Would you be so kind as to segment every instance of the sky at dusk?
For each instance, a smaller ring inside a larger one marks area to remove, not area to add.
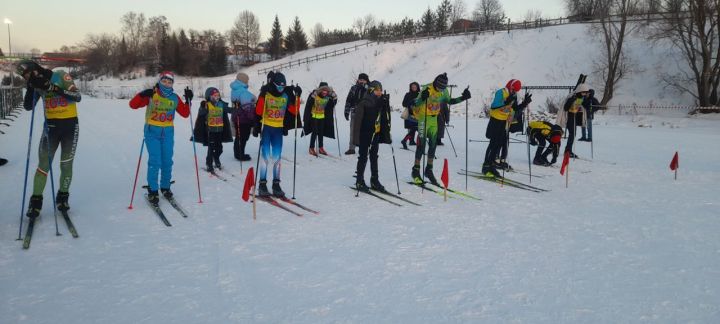
[[[129,11],[142,12],[147,17],[165,15],[174,31],[180,28],[201,30],[212,29],[222,32],[229,30],[238,13],[244,10],[250,10],[258,17],[263,40],[267,38],[275,15],[279,17],[283,32],[287,31],[291,21],[298,15],[306,33],[317,23],[321,23],[326,29],[350,28],[354,19],[372,13],[378,21],[397,22],[406,16],[417,20],[428,7],[435,9],[442,0],[386,1],[371,0],[361,1],[329,0],[309,1],[274,0],[270,1],[240,1],[236,0],[176,1],[164,0],[144,1],[134,0],[112,1],[71,0],[60,3],[48,0],[27,0],[23,1],[7,1],[0,6],[0,17],[12,21],[12,25],[4,24],[4,30],[0,34],[0,48],[8,53],[8,25],[13,52],[28,52],[35,47],[44,52],[58,49],[63,45],[75,45],[84,40],[88,33],[108,33],[119,35],[121,16]],[[508,17],[514,20],[521,20],[529,9],[540,10],[545,18],[564,17],[563,0],[532,1],[528,0],[500,0]],[[475,7],[477,1],[466,0],[467,14]]]

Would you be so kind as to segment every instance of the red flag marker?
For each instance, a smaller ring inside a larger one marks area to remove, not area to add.
[[[679,156],[677,151],[676,151],[672,160],[670,164],[670,169],[675,172],[675,180],[677,180],[677,170],[679,167]]]
[[[448,160],[446,159],[444,159],[444,165],[443,170],[441,176],[441,180],[445,188],[448,188],[449,186],[449,173]]]
[[[254,171],[253,167],[250,167],[247,173],[245,181],[242,195],[242,199],[247,202],[249,200],[251,191],[254,186],[255,182]]]
[[[569,152],[570,151],[566,151],[564,154],[564,155],[560,171],[560,174],[563,175],[565,174],[566,167],[568,166],[570,157]]]

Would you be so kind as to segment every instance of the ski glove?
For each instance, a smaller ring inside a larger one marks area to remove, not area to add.
[[[422,101],[426,101],[428,99],[429,95],[429,91],[426,87],[426,89],[422,91],[421,95],[421,99]]]
[[[467,100],[471,98],[471,94],[468,88],[467,88],[462,92],[461,99],[463,100]]]
[[[508,96],[505,101],[504,104],[507,105],[512,103],[516,100],[516,96],[515,94],[511,94],[513,95]]]
[[[188,103],[192,101],[194,95],[192,90],[188,88],[185,88],[184,93],[185,98]]]
[[[524,97],[523,104],[524,105],[526,106],[532,102],[532,98],[531,100],[532,94],[528,93],[526,93]]]
[[[31,76],[29,80],[28,79],[28,84],[33,88],[45,91],[50,91],[53,85],[50,82],[50,80],[40,75],[36,75],[38,76]]]
[[[302,93],[302,89],[299,85],[295,85],[294,88],[294,92],[296,97],[301,97]]]
[[[140,91],[140,96],[150,98],[154,95],[154,89],[147,89],[141,92]]]

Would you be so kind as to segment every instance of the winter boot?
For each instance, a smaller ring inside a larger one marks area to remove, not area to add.
[[[537,150],[532,163],[535,165],[545,165],[547,161],[543,158],[542,152],[544,148],[544,147],[540,146]]]
[[[406,150],[409,150],[407,144],[407,142],[403,139],[401,142],[402,148]]]
[[[424,174],[427,181],[428,182],[432,183],[434,185],[439,185],[436,178],[434,176],[432,169],[432,165],[430,164],[428,164],[425,169]]]
[[[420,166],[419,165],[415,165],[412,167],[411,176],[416,184],[422,184],[423,182],[421,175],[419,171],[420,170]]]
[[[377,176],[373,176],[370,180],[371,189],[384,192],[385,191],[385,187],[380,183]]]
[[[286,197],[284,192],[280,186],[280,180],[273,180],[272,188],[272,192],[273,196],[280,198]]]
[[[513,169],[504,159],[502,160],[501,160],[497,163],[497,167],[504,170],[508,172],[513,170]]]
[[[249,161],[251,160],[251,156],[247,154],[243,154],[243,155],[240,159],[240,161]]]
[[[501,176],[494,166],[490,165],[483,165],[482,169],[482,173],[483,173],[485,177],[496,178],[501,178]]]
[[[318,151],[318,153],[324,155],[328,155],[328,154],[324,149],[323,147],[320,147]]]
[[[357,178],[356,183],[356,189],[360,191],[366,192],[370,190],[369,189],[363,178]]]
[[[316,156],[317,158],[318,155],[314,148],[312,147],[310,147],[309,150],[309,154],[313,156]]]
[[[260,180],[257,190],[257,196],[262,197],[267,197],[271,195],[267,187],[267,180]]]
[[[212,164],[213,163],[207,163],[206,166],[206,170],[209,172],[214,172],[214,168]]]
[[[59,190],[56,196],[56,206],[58,210],[62,211],[66,211],[70,209],[68,202],[69,197],[69,193],[67,192],[61,192]]]
[[[43,196],[39,195],[31,195],[28,210],[26,214],[26,216],[32,219],[38,217],[40,214],[43,202]]]
[[[442,139],[438,139],[436,143],[437,146],[444,146],[444,143],[440,140]]]
[[[160,205],[159,204],[159,198],[158,191],[155,191],[148,189],[148,193],[147,198],[151,205],[156,206]]]
[[[160,191],[165,198],[168,199],[168,200],[173,198],[173,193],[169,188],[167,189],[162,189],[161,187]]]
[[[409,143],[410,146],[415,146],[417,145],[415,139],[412,137],[411,136]]]
[[[349,149],[343,154],[348,155],[352,155],[356,154],[356,153],[354,149]]]
[[[576,153],[570,152],[569,154],[570,159],[571,158],[578,158],[580,157],[575,154]]]

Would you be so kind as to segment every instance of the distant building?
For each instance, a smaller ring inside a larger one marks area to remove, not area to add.
[[[456,21],[451,25],[451,30],[457,30],[455,31],[462,30],[467,30],[476,28],[475,22],[465,19],[460,19]]]

